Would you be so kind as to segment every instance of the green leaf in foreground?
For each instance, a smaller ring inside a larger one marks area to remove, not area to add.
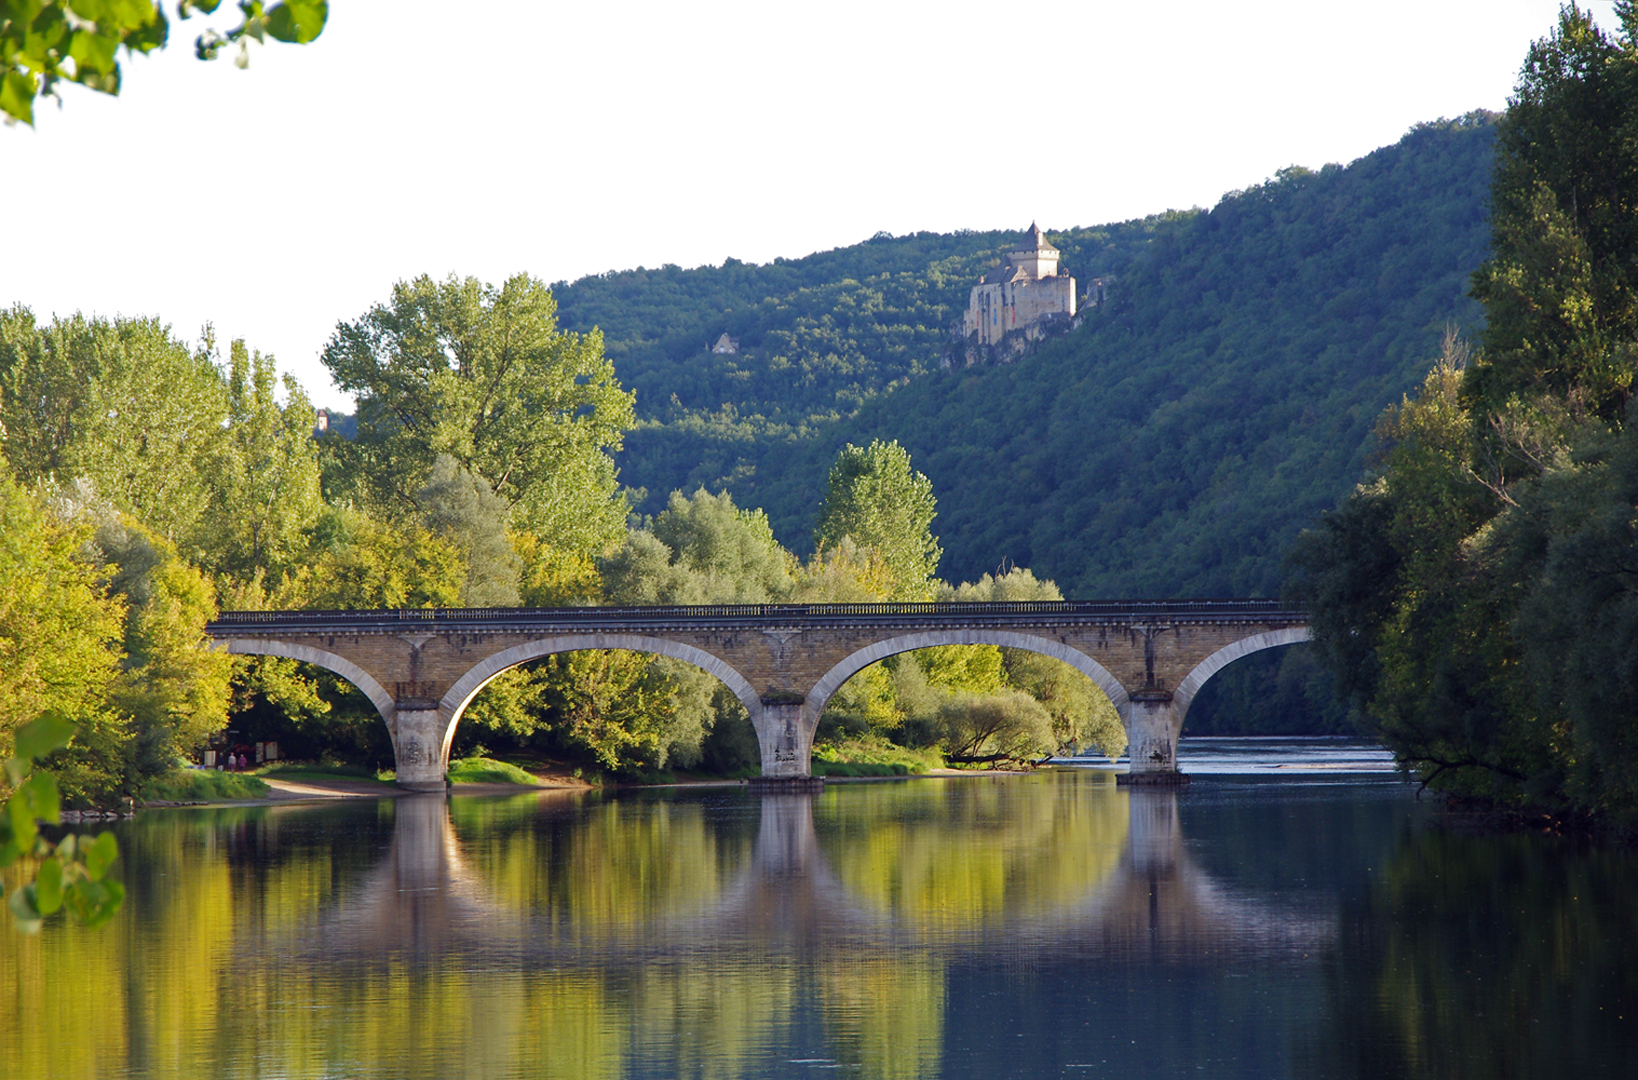
[[[118,857],[117,840],[111,832],[103,831],[89,847],[85,854],[86,871],[92,881],[100,881],[110,866]]]
[[[267,33],[277,40],[288,43],[305,44],[317,38],[323,30],[327,20],[328,8],[327,0],[287,0],[268,11],[265,18],[265,28]]]
[[[53,857],[41,864],[34,883],[36,906],[41,916],[48,916],[55,913],[63,904],[64,894],[64,873],[62,863]]]
[[[68,745],[78,726],[59,713],[49,712],[17,729],[14,755],[21,759],[36,759]]]
[[[65,894],[65,902],[71,914],[77,921],[90,928],[102,926],[116,914],[124,899],[123,885],[116,881],[79,881]]]

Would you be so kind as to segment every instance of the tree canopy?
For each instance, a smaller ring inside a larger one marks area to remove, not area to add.
[[[839,544],[845,539],[880,553],[892,578],[892,599],[930,599],[941,549],[930,528],[937,511],[931,481],[911,467],[909,454],[897,443],[877,440],[864,447],[845,445],[832,467],[815,534],[815,546],[822,550]]]
[[[1623,33],[1611,39],[1574,5],[1563,9],[1555,32],[1532,47],[1497,138],[1491,257],[1472,279],[1489,318],[1474,356],[1453,336],[1421,387],[1379,418],[1380,471],[1301,539],[1292,552],[1293,591],[1311,604],[1320,653],[1399,759],[1435,786],[1496,800],[1631,817],[1638,807],[1638,740],[1632,688],[1638,680],[1638,536],[1631,513],[1638,496],[1638,435],[1629,421],[1630,391],[1638,340],[1631,262],[1638,212],[1630,197],[1635,164],[1629,132],[1638,131],[1638,10],[1618,3]]]
[[[595,556],[619,541],[626,513],[611,456],[633,419],[633,395],[620,387],[597,332],[581,334],[558,330],[553,294],[538,280],[518,274],[497,288],[470,278],[436,282],[425,276],[395,284],[390,301],[337,328],[322,357],[339,387],[358,396],[357,434],[350,444],[331,443],[349,455],[332,472],[332,489],[355,492],[390,515],[409,515],[440,454],[485,482],[512,507],[512,524],[535,532],[564,550]]]

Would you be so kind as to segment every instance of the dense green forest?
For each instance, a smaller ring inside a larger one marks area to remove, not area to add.
[[[1010,561],[1056,579],[1072,597],[1277,594],[1281,552],[1306,522],[1348,492],[1370,451],[1373,418],[1426,373],[1447,324],[1470,326],[1479,312],[1464,290],[1485,255],[1492,117],[1476,114],[1425,126],[1348,166],[1284,170],[1271,182],[1225,196],[1216,207],[1090,229],[1048,230],[1077,281],[1113,276],[1110,302],[1076,331],[1013,363],[944,368],[971,284],[1018,240],[1016,232],[878,237],[853,247],[769,265],[627,271],[555,286],[565,327],[599,327],[625,384],[636,390],[638,423],[619,455],[622,483],[647,491],[641,509],[658,510],[670,490],[729,490],[739,504],[764,508],[783,542],[807,552],[826,469],[843,443],[894,438],[909,449],[939,493],[945,576],[970,579]],[[723,331],[739,338],[739,355],[712,356],[709,347]]]
[[[1453,336],[1415,393],[1384,412],[1376,426],[1386,457],[1343,504],[1295,545],[1293,590],[1313,607],[1317,645],[1341,691],[1355,700],[1396,755],[1436,787],[1500,802],[1619,817],[1631,824],[1638,812],[1638,434],[1633,425],[1633,382],[1638,373],[1638,206],[1638,8],[1618,2],[1621,34],[1611,38],[1574,6],[1564,9],[1554,34],[1532,46],[1497,137],[1489,257],[1472,280],[1487,319],[1472,343]]]
[[[730,259],[721,267],[621,271],[554,285],[564,327],[585,332],[597,327],[626,385],[636,391],[641,423],[620,456],[627,483],[647,487],[638,509],[657,513],[670,490],[717,486],[734,470],[739,443],[810,437],[818,425],[851,415],[869,398],[942,367],[952,347],[950,324],[959,321],[971,286],[1017,239],[1015,232],[965,232],[951,234],[879,235],[860,245],[759,266]],[[1115,273],[1141,254],[1148,240],[1172,215],[1142,221],[1073,231],[1056,237],[1070,271],[1088,277]],[[710,352],[723,333],[738,341],[738,352],[727,356]]]

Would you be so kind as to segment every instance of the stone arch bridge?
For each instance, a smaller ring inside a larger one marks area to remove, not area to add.
[[[1202,685],[1221,667],[1249,653],[1309,639],[1307,614],[1268,600],[1144,601],[661,606],[542,609],[446,609],[322,612],[224,612],[207,631],[230,654],[283,656],[319,665],[351,682],[374,702],[392,735],[399,784],[413,790],[441,790],[456,724],[482,686],[506,669],[550,654],[589,649],[623,649],[669,656],[699,666],[725,683],[747,708],[759,739],[764,778],[808,777],[812,737],[827,700],[854,673],[891,655],[934,645],[989,644],[1033,651],[1063,660],[1091,678],[1114,704],[1127,730],[1133,780],[1176,776],[1176,744],[1186,712]]]

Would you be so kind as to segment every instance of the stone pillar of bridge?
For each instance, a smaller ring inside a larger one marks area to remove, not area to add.
[[[422,792],[443,791],[446,787],[445,745],[450,723],[436,702],[419,699],[397,701],[391,717],[386,717],[395,752],[397,784],[409,790]]]
[[[759,712],[751,718],[757,734],[762,760],[762,778],[767,779],[792,779],[809,777],[811,767],[811,745],[814,726],[806,721],[803,698],[794,694],[763,698]]]
[[[1134,781],[1145,780],[1159,781],[1179,775],[1176,763],[1176,749],[1181,726],[1181,719],[1170,692],[1150,689],[1131,690],[1127,725],[1130,774]]]

